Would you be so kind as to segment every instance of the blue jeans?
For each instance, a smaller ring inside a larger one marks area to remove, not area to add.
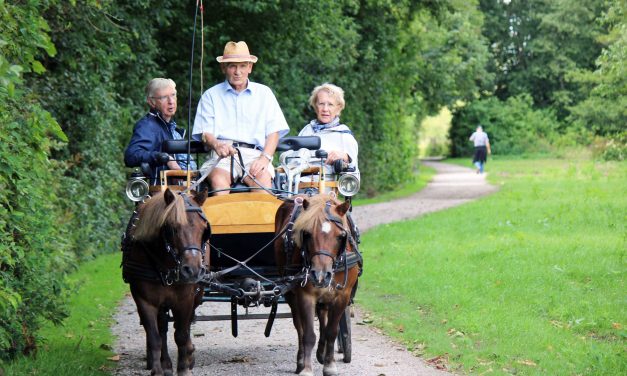
[[[484,164],[480,161],[475,161],[474,164],[480,173],[483,173],[484,171]]]

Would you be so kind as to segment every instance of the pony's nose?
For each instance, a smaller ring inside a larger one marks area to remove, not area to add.
[[[333,277],[333,273],[329,271],[318,271],[314,269],[313,268],[310,272],[310,276],[313,284],[317,287],[327,287],[330,285],[332,277]]]

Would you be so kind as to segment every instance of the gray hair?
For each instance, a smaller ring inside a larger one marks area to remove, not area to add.
[[[166,78],[154,78],[146,85],[145,89],[146,99],[150,99],[155,93],[158,89],[159,90],[170,87],[176,90],[176,84],[172,79]]]
[[[317,101],[317,96],[320,91],[326,91],[330,95],[336,99],[340,108],[339,112],[341,112],[345,107],[344,93],[343,89],[333,84],[329,83],[324,83],[314,88],[311,95],[309,99],[309,103],[312,107],[312,108],[316,109]]]

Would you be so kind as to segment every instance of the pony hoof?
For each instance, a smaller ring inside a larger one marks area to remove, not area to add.
[[[298,374],[300,376],[313,376],[313,371],[303,371]]]
[[[326,376],[337,376],[339,375],[336,364],[334,363],[330,363],[332,364],[326,365],[324,366],[323,371],[323,375]]]

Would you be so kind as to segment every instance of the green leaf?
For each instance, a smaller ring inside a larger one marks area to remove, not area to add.
[[[39,61],[35,60],[31,63],[32,68],[35,73],[41,74],[45,72],[46,70],[42,64]]]

